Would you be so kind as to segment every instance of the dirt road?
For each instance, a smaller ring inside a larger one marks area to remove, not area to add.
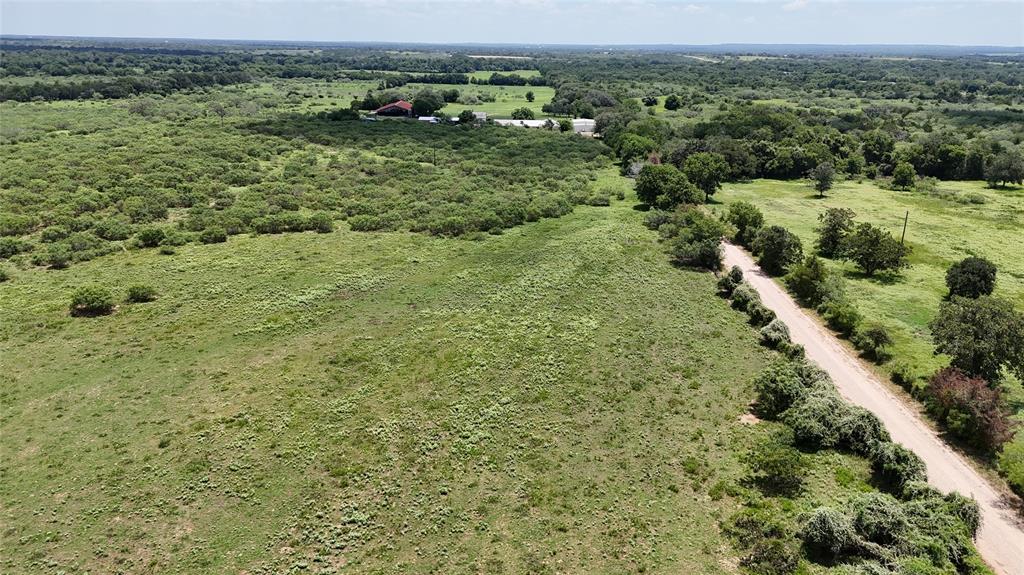
[[[746,280],[759,292],[763,303],[788,325],[793,340],[805,347],[807,356],[830,374],[841,395],[851,402],[870,410],[882,420],[894,440],[913,450],[927,465],[929,482],[943,492],[954,491],[976,498],[981,508],[982,524],[976,539],[978,551],[999,575],[1024,575],[1024,529],[1019,518],[1002,495],[961,457],[951,449],[920,419],[919,415],[891,392],[835,336],[799,307],[785,291],[761,271],[749,254],[730,244],[724,244],[726,268],[737,265],[742,269]]]

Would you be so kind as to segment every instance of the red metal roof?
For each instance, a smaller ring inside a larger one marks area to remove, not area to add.
[[[387,104],[373,111],[373,113],[378,113],[385,110],[396,107],[408,112],[412,110],[412,104],[406,101],[402,100],[398,100],[398,101]]]

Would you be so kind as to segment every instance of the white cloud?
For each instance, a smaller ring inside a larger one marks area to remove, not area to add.
[[[704,5],[688,4],[683,9],[685,12],[693,14],[706,13],[710,11],[710,8]]]
[[[782,5],[782,9],[786,11],[793,11],[800,10],[806,8],[809,4],[809,0],[794,0]]]

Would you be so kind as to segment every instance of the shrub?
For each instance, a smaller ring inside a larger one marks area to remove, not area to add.
[[[1018,495],[1024,496],[1024,433],[1019,432],[1012,441],[1004,446],[999,456],[998,461],[999,469],[1006,478],[1008,482]]]
[[[156,298],[156,290],[149,285],[132,285],[128,288],[126,300],[131,303],[142,303],[154,301]]]
[[[881,363],[887,360],[890,356],[888,352],[888,348],[893,342],[891,337],[886,329],[879,324],[862,325],[856,328],[851,338],[853,345],[867,357],[877,362]]]
[[[671,250],[673,262],[677,265],[688,267],[692,267],[716,271],[722,268],[722,248],[720,242],[714,239],[691,241],[684,235],[680,235],[673,243]]]
[[[891,442],[881,442],[871,455],[872,469],[878,478],[897,493],[902,493],[904,486],[913,481],[926,481],[927,477],[926,468],[923,462],[916,454],[901,445]]]
[[[649,211],[645,214],[644,223],[648,229],[655,230],[659,229],[663,224],[668,223],[672,220],[672,212],[654,209]]]
[[[790,342],[790,335],[787,324],[778,319],[774,319],[760,330],[761,343],[766,346],[773,349],[779,348],[782,344]]]
[[[165,233],[163,240],[161,242],[161,246],[182,246],[189,242],[189,238],[185,233],[176,230],[172,230]]]
[[[846,409],[837,424],[840,431],[840,444],[863,457],[872,454],[879,444],[890,441],[890,436],[881,421],[871,412],[861,407],[846,404]]]
[[[774,311],[766,307],[759,300],[748,305],[746,310],[750,318],[751,323],[756,326],[768,326],[774,321],[776,321],[776,315]]]
[[[827,449],[840,447],[842,440],[842,435],[839,428],[841,422],[847,413],[848,406],[830,387],[810,390],[803,399],[797,402],[782,414],[782,420],[793,429],[795,439],[797,443],[811,449]]]
[[[788,289],[805,305],[814,307],[820,304],[824,296],[822,287],[829,275],[828,271],[823,261],[816,256],[811,255],[804,260],[791,266],[789,273],[785,276],[784,281]]]
[[[383,229],[387,228],[385,221],[378,216],[359,214],[348,218],[348,222],[351,230],[356,231],[371,231]]]
[[[62,240],[69,236],[71,232],[66,227],[60,226],[52,226],[43,230],[40,234],[40,241],[46,243],[50,243]]]
[[[149,248],[159,246],[166,236],[163,229],[152,227],[141,229],[136,235],[138,242],[140,246]]]
[[[201,243],[206,244],[222,243],[227,241],[227,232],[222,228],[216,227],[205,228],[200,234],[199,239]]]
[[[902,540],[911,528],[909,521],[899,501],[884,493],[875,492],[865,494],[857,498],[853,503],[854,513],[854,526],[858,534],[871,542],[887,546],[895,544]]]
[[[319,212],[311,215],[306,222],[306,229],[315,231],[318,233],[331,233],[334,229],[334,223],[330,214],[323,212]]]
[[[71,314],[75,316],[92,316],[110,314],[113,310],[115,305],[114,299],[109,290],[101,286],[92,285],[78,288],[73,294],[71,299],[70,308]]]
[[[788,230],[780,226],[771,226],[760,230],[754,243],[754,251],[759,254],[759,265],[768,273],[775,276],[784,274],[789,266],[803,258],[802,245],[798,237]]]
[[[890,372],[890,376],[893,382],[902,387],[909,390],[917,380],[919,376],[916,372],[915,368],[908,362],[904,360],[896,360],[891,365]]]
[[[758,397],[757,408],[760,415],[769,418],[776,418],[794,404],[804,398],[808,393],[808,386],[797,370],[794,362],[786,361],[777,361],[758,374],[754,381],[754,388]]]
[[[812,512],[802,528],[800,535],[806,546],[813,551],[819,554],[834,557],[838,556],[855,545],[856,537],[852,521],[843,513],[827,507],[819,507]]]
[[[857,309],[850,303],[844,300],[827,300],[818,307],[818,311],[826,322],[829,327],[843,335],[848,337],[853,334],[861,320],[861,316]]]
[[[991,294],[994,289],[997,275],[997,268],[993,263],[983,258],[975,257],[968,257],[955,264],[948,269],[946,275],[946,282],[949,292],[949,297],[958,296],[973,298]]]
[[[31,250],[31,244],[15,238],[5,237],[0,237],[0,259],[7,259],[19,253],[29,251]]]
[[[800,490],[807,475],[810,465],[801,452],[792,447],[790,439],[779,435],[775,435],[762,441],[746,455],[746,462],[754,479],[766,489],[772,492],[791,494]]]
[[[50,245],[44,254],[41,254],[41,261],[36,263],[43,265],[47,265],[51,268],[56,269],[64,269],[70,264],[73,258],[72,252],[68,245],[63,243],[56,243]]]
[[[744,281],[737,285],[732,294],[732,300],[731,304],[733,308],[742,311],[746,311],[749,305],[753,302],[760,303],[760,298],[758,292],[748,283]]]
[[[9,271],[5,268],[0,268],[0,283],[2,283],[10,280],[11,276]]]
[[[991,388],[985,380],[968,376],[958,369],[951,367],[940,370],[930,379],[927,389],[929,411],[956,436],[978,447],[992,451],[996,451],[1012,437],[1009,418],[1003,409],[999,390]]]
[[[757,542],[746,556],[741,559],[742,565],[757,575],[789,575],[795,573],[799,565],[800,555],[798,547],[792,540],[774,538]]]
[[[690,182],[683,173],[670,164],[651,164],[643,167],[637,176],[635,186],[638,199],[649,206],[661,209],[672,209],[681,204],[695,204],[701,201],[700,191]]]
[[[159,253],[163,255],[172,255],[176,253],[176,248],[171,245],[162,245],[159,250]]]
[[[718,290],[727,297],[731,296],[735,289],[743,280],[743,274],[741,269],[737,266],[733,266],[729,271],[720,278],[717,284]]]
[[[979,505],[975,499],[967,497],[957,492],[950,492],[944,496],[944,502],[951,515],[959,519],[967,529],[972,538],[976,535],[981,523],[981,518]]]

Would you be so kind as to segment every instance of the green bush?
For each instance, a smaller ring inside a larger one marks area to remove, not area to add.
[[[823,285],[828,277],[829,273],[823,261],[816,256],[811,255],[804,260],[791,266],[789,273],[785,276],[784,281],[790,292],[803,304],[814,308],[824,300]]]
[[[828,449],[840,447],[843,439],[839,424],[847,413],[848,406],[833,389],[822,387],[810,391],[800,400],[782,414],[782,420],[792,428],[797,443],[811,449]]]
[[[999,469],[1006,478],[1009,484],[1018,495],[1024,496],[1024,432],[1018,431],[1013,440],[1004,446],[1002,451],[999,456],[998,461]]]
[[[760,297],[757,291],[748,283],[744,281],[737,285],[733,291],[731,304],[733,308],[745,312],[750,304],[754,302],[760,303]]]
[[[150,302],[156,299],[156,291],[153,287],[146,285],[133,285],[128,288],[126,300],[131,303],[141,303]]]
[[[741,564],[755,575],[790,575],[796,572],[800,561],[800,551],[794,540],[774,538],[761,541],[754,544],[749,553],[741,559]]]
[[[784,322],[776,318],[760,329],[760,333],[761,343],[767,347],[777,349],[784,344],[790,343],[790,335],[788,327]],[[759,301],[757,305],[761,305]]]
[[[114,299],[110,291],[101,286],[94,285],[79,287],[73,294],[71,299],[70,308],[71,314],[77,316],[92,316],[109,314],[113,311],[115,304]]]
[[[887,494],[876,492],[861,495],[853,502],[854,516],[854,525],[858,533],[868,541],[885,546],[894,545],[905,539],[911,528],[910,523],[899,501]]]
[[[746,310],[750,318],[752,324],[760,327],[769,325],[776,320],[776,315],[774,311],[766,307],[759,300],[748,305]]]
[[[870,359],[879,363],[883,363],[888,360],[891,356],[888,350],[893,341],[885,327],[876,323],[865,325],[859,325],[854,331],[850,339],[854,346]]]
[[[803,399],[808,394],[808,387],[797,371],[794,362],[780,360],[771,364],[754,379],[754,388],[758,398],[757,405],[758,412],[762,417],[775,418],[791,407],[795,403]]]
[[[829,327],[843,335],[848,337],[852,335],[861,321],[862,317],[858,310],[849,302],[842,300],[827,300],[819,306],[818,311],[826,322]]]
[[[847,408],[838,424],[840,432],[840,443],[848,449],[862,456],[870,456],[881,443],[890,441],[889,434],[880,420],[871,412],[861,407],[847,404]]]
[[[857,541],[857,537],[851,520],[843,513],[827,507],[819,507],[812,512],[800,532],[800,537],[808,548],[819,555],[838,557],[845,551],[854,547]]]
[[[782,226],[770,226],[759,231],[754,244],[754,250],[758,255],[758,263],[768,274],[776,276],[785,274],[789,266],[799,261],[803,255],[802,244],[797,236]]]
[[[926,468],[923,462],[916,454],[901,445],[891,442],[881,442],[871,455],[872,468],[877,477],[896,493],[902,493],[904,486],[911,482],[918,481],[926,481],[927,477]]]
[[[155,247],[161,244],[165,238],[165,233],[162,229],[153,227],[141,229],[136,235],[139,245],[143,247]]]
[[[30,251],[32,248],[31,244],[15,238],[5,237],[0,237],[0,259],[8,259],[19,253]]]
[[[318,233],[331,233],[334,229],[334,223],[330,214],[322,212],[318,212],[309,217],[306,223],[306,228],[317,232]]]
[[[181,246],[186,244],[189,240],[188,236],[183,232],[175,230],[167,231],[161,243],[162,246]]]
[[[691,241],[683,235],[679,235],[672,244],[671,251],[673,262],[677,265],[717,271],[722,268],[722,248],[719,240],[711,240]]]
[[[979,505],[975,499],[967,497],[957,492],[950,492],[944,496],[944,500],[949,513],[961,521],[967,529],[971,537],[977,536],[976,535],[981,523],[981,518]]]
[[[222,243],[227,241],[227,233],[222,227],[212,227],[211,228],[207,228],[202,231],[199,236],[199,241],[204,244]]]
[[[753,479],[759,483],[763,488],[772,493],[791,494],[798,492],[801,488],[810,468],[810,464],[801,452],[794,448],[790,437],[777,434],[762,441],[746,455],[745,459]]]
[[[11,275],[9,271],[5,268],[0,267],[0,283],[1,283],[11,280]]]
[[[958,296],[973,298],[991,294],[995,287],[997,272],[996,266],[986,258],[968,257],[956,263],[947,270],[946,277],[946,282],[949,292],[949,297]]]

